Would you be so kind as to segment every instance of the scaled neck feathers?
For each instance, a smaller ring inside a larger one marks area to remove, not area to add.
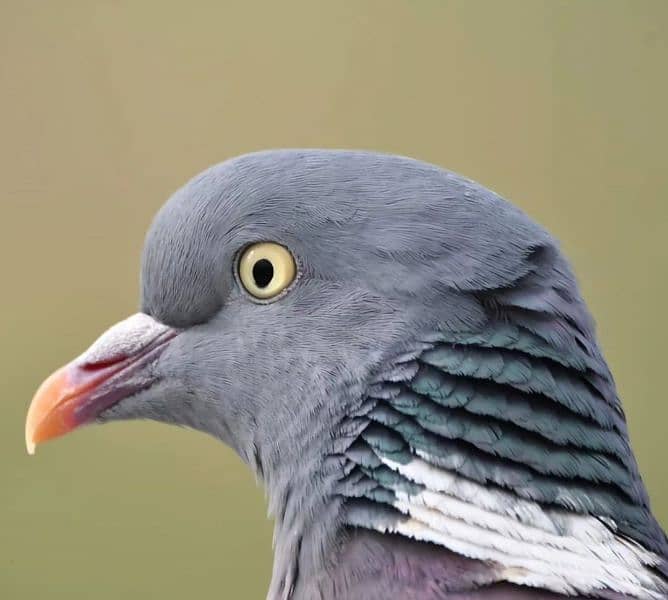
[[[484,328],[473,331],[440,331],[420,339],[429,346],[415,357],[409,357],[368,391],[373,403],[367,428],[347,453],[354,464],[351,487],[359,496],[348,501],[348,522],[354,526],[395,533],[441,546],[460,555],[487,562],[500,580],[560,594],[593,597],[663,598],[668,591],[666,575],[666,538],[650,512],[647,495],[628,441],[627,428],[611,374],[596,343],[592,321],[559,254],[549,249],[533,252],[534,270],[508,288],[486,291],[477,296],[489,316]]]
[[[494,594],[510,585],[539,594],[527,597],[665,598],[668,593],[666,537],[650,513],[647,496],[629,445],[626,425],[613,379],[597,345],[590,317],[565,262],[553,248],[538,248],[529,259],[534,268],[511,286],[472,294],[489,315],[485,325],[470,331],[437,330],[419,333],[390,364],[385,364],[363,390],[350,390],[352,401],[338,418],[334,444],[325,451],[303,455],[319,457],[308,469],[301,469],[303,480],[284,481],[272,504],[277,517],[276,562],[270,599],[355,597],[351,567],[346,561],[362,548],[377,547],[378,539],[357,537],[377,535],[398,550],[416,542],[433,559],[424,572],[433,595],[406,596],[406,579],[416,576],[411,568],[395,570],[381,597],[449,598],[452,590],[467,591],[467,598],[497,598]],[[312,443],[326,432],[318,430],[319,419],[309,422]],[[327,595],[334,585],[340,596]],[[292,497],[297,489],[309,491]]]

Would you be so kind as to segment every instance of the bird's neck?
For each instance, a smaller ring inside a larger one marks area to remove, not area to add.
[[[476,590],[483,589],[496,593],[499,577],[486,563],[466,558],[442,547],[397,535],[354,526],[353,505],[360,510],[355,498],[365,484],[358,478],[360,465],[353,465],[343,454],[350,454],[350,439],[358,437],[353,420],[347,420],[343,426],[350,435],[343,443],[348,450],[344,452],[333,452],[331,448],[303,445],[302,470],[296,471],[293,466],[274,464],[262,474],[268,491],[271,512],[275,519],[273,573],[267,600],[390,600],[412,598],[423,600],[458,598],[465,592],[467,600],[508,597],[479,595]],[[522,599],[525,590],[511,586],[513,598]],[[383,511],[383,504],[365,503],[369,511]],[[296,434],[293,442],[299,446],[304,441]],[[553,600],[559,596],[546,595],[538,597]],[[349,480],[340,478],[342,473],[349,473]],[[333,438],[322,435],[310,439]]]
[[[351,387],[349,391],[338,393],[341,414],[324,416],[315,411],[295,418],[292,422],[283,424],[281,438],[273,440],[272,446],[262,449],[256,459],[255,470],[262,479],[268,493],[269,511],[275,520],[274,539],[274,564],[268,600],[292,600],[298,596],[299,582],[315,579],[327,570],[326,561],[341,548],[342,533],[345,528],[345,499],[340,493],[342,475],[349,467],[345,453],[352,441],[359,436],[364,427],[364,422],[351,418],[362,398],[361,390]]]
[[[321,492],[327,489],[331,484],[326,480],[315,483],[318,479],[315,475],[313,482],[283,480],[285,485],[280,492],[274,490],[269,494],[270,510],[275,518],[274,541],[274,564],[268,600],[292,600],[299,581],[310,577],[322,569],[322,559],[335,545],[335,537],[340,519],[340,504],[334,500],[328,500]],[[306,484],[312,490],[312,494],[300,495]],[[280,495],[280,503],[276,498]],[[322,487],[316,490],[317,485]]]

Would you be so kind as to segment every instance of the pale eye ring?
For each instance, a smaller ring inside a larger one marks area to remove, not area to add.
[[[243,250],[238,261],[238,276],[243,287],[252,297],[262,300],[268,300],[276,297],[287,288],[295,279],[297,272],[296,262],[293,256],[285,246],[272,242],[258,242],[250,245]]]

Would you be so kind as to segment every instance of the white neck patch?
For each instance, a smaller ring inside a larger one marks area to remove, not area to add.
[[[421,456],[404,465],[382,457],[383,464],[426,489],[413,495],[396,488],[394,507],[409,518],[388,527],[380,521],[374,525],[376,529],[442,545],[452,551],[467,557],[494,562],[501,568],[500,578],[512,583],[539,588],[567,595],[584,594],[597,596],[612,591],[640,599],[660,599],[666,597],[666,585],[650,568],[660,563],[660,557],[641,546],[614,533],[614,522],[608,527],[596,517],[573,514],[563,509],[545,508],[534,502],[519,498],[510,492],[486,487],[428,463],[428,456],[418,452]]]

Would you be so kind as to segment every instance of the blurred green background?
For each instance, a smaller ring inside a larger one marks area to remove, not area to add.
[[[23,444],[23,418],[34,389],[48,373],[83,350],[104,328],[137,309],[138,256],[150,217],[174,189],[205,166],[243,152],[268,147],[358,147],[412,155],[466,174],[513,200],[555,233],[574,263],[586,297],[598,321],[601,340],[625,402],[634,446],[659,519],[668,525],[668,484],[664,446],[668,407],[665,389],[668,210],[667,121],[668,7],[667,1],[360,1],[204,2],[90,1],[34,2],[2,0],[0,7],[0,337],[0,597],[10,599],[263,598],[269,580],[272,525],[266,520],[263,493],[232,452],[202,435],[147,423],[118,424],[82,430],[27,457]]]

